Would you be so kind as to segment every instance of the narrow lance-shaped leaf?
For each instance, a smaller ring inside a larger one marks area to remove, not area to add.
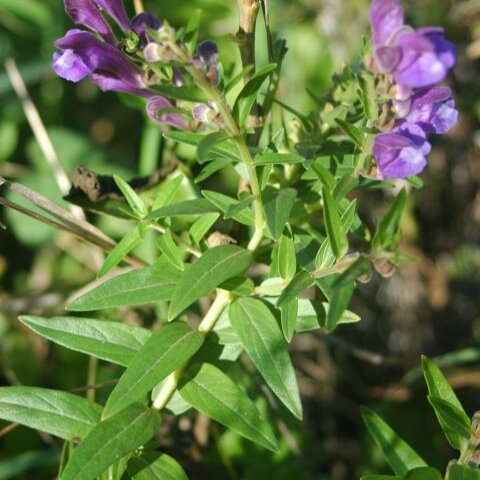
[[[453,413],[448,414],[448,407],[435,400],[431,402],[436,414],[438,420],[450,444],[456,449],[462,449],[464,445],[469,439],[470,420],[453,390],[437,365],[426,356],[422,356],[422,363],[424,374],[430,397],[439,399],[452,406]],[[467,430],[463,436],[460,431],[456,431],[448,424],[453,420],[452,415],[457,418],[460,425],[465,425]]]
[[[260,415],[255,405],[243,391],[224,373],[216,367],[207,363],[194,366],[185,373],[179,384],[179,390],[182,397],[199,411],[229,428],[238,434],[268,449],[275,451],[277,447],[276,439],[268,424],[260,418]]]
[[[206,135],[199,144],[197,148],[197,154],[199,163],[204,163],[212,159],[216,158],[215,152],[212,151],[215,146],[224,141],[228,138],[226,134],[222,131],[219,131]]]
[[[189,233],[193,241],[197,244],[201,242],[206,235],[210,229],[216,222],[220,215],[219,213],[211,213],[202,216],[194,222],[190,228]]]
[[[335,121],[339,126],[346,134],[358,147],[362,148],[364,143],[365,137],[364,133],[358,128],[352,124],[346,121],[336,117]]]
[[[132,478],[134,480],[188,480],[187,475],[177,461],[170,456],[164,453],[152,452],[145,452],[140,455],[131,459],[128,465],[128,473]]]
[[[100,420],[101,406],[84,398],[70,393],[36,387],[16,386],[0,387],[0,419],[21,424],[31,428],[39,430],[61,438],[68,441],[85,438]]]
[[[469,442],[471,434],[471,427],[469,419],[465,416],[463,412],[449,402],[441,398],[434,395],[429,395],[428,399],[434,410],[447,439],[452,447],[458,450],[462,451]]]
[[[262,193],[262,198],[266,221],[269,230],[274,240],[278,240],[282,234],[287,223],[297,195],[297,191],[295,189],[289,188],[278,190],[268,186]]]
[[[182,253],[176,244],[171,234],[170,230],[166,230],[164,234],[158,238],[157,245],[165,257],[170,263],[173,267],[179,270],[183,271],[185,267],[183,261],[182,257]]]
[[[341,221],[337,205],[333,199],[331,193],[326,188],[322,188],[322,196],[324,203],[324,221],[327,234],[333,254],[337,259],[345,255],[348,249],[348,241],[345,229]]]
[[[161,327],[159,331],[155,332],[130,362],[128,367],[107,400],[103,414],[103,418],[112,416],[130,404],[140,399],[171,373],[185,364],[188,359],[199,349],[203,342],[204,337],[198,332],[190,328],[186,323],[176,322]]]
[[[407,201],[406,189],[402,189],[396,197],[385,215],[381,220],[372,241],[372,246],[374,251],[378,251],[384,249],[389,249],[395,247],[399,241],[399,235],[398,231],[401,217]]]
[[[206,199],[195,199],[193,200],[189,200],[182,202],[164,206],[151,212],[146,217],[147,220],[153,220],[172,216],[199,215],[216,212],[219,210]]]
[[[289,228],[279,239],[278,252],[278,266],[281,277],[287,280],[291,280],[294,276],[296,272],[297,263],[296,258],[296,254],[294,242],[293,235]]]
[[[250,252],[242,248],[232,245],[223,245],[208,250],[184,272],[174,291],[169,308],[168,318],[171,320],[200,298],[207,295],[223,282],[233,277],[242,273],[248,268],[252,261],[252,256]]]
[[[287,342],[291,342],[294,334],[297,320],[298,310],[298,299],[294,299],[289,303],[285,305],[281,308],[281,320],[282,330],[284,335]]]
[[[159,428],[161,421],[159,413],[140,404],[133,404],[118,414],[98,424],[75,449],[59,480],[93,480],[102,473],[111,465],[143,445],[151,439]]]
[[[132,271],[115,277],[104,282],[73,301],[66,308],[71,311],[88,311],[123,306],[134,306],[170,300],[176,286],[181,275],[180,271],[172,267],[168,261],[162,256],[153,266]]]
[[[421,468],[416,468],[408,472],[404,479],[405,480],[443,480],[443,476],[441,474],[437,469],[430,467],[419,467]]]
[[[111,362],[126,366],[151,335],[150,331],[143,328],[116,322],[84,318],[66,317],[54,317],[49,319],[35,316],[20,316],[19,320],[38,334],[69,349],[81,352]]]
[[[277,305],[280,307],[291,302],[293,300],[298,297],[298,295],[310,287],[315,283],[314,279],[310,273],[303,270],[296,274],[281,294],[278,300]]]
[[[183,175],[179,175],[167,181],[162,185],[157,194],[153,205],[151,210],[156,210],[166,205],[170,204],[181,185],[184,179]]]
[[[267,305],[260,300],[251,298],[239,298],[229,308],[230,321],[247,353],[271,389],[292,413],[298,418],[302,418],[302,407],[295,374],[283,335],[275,318]]]
[[[418,467],[427,467],[426,463],[408,444],[395,433],[391,427],[372,411],[364,407],[362,409],[362,417],[365,424],[370,433],[381,450],[386,460],[389,464],[396,475],[404,476],[411,470]]]
[[[130,207],[135,214],[140,218],[142,218],[146,215],[147,211],[146,205],[143,201],[128,183],[118,176],[114,175],[113,177],[115,182],[125,197]]]
[[[254,161],[255,165],[259,166],[264,165],[272,165],[276,164],[280,165],[297,164],[305,162],[305,158],[300,155],[296,154],[291,154],[268,152],[263,152],[265,153],[260,153],[255,156]]]
[[[140,226],[137,226],[123,237],[123,238],[114,248],[108,255],[105,260],[98,274],[98,277],[101,277],[105,275],[116,266],[120,263],[125,256],[137,246],[139,245],[142,240],[142,236],[140,230]]]
[[[334,288],[331,295],[329,308],[327,314],[326,325],[326,329],[330,332],[334,330],[338,324],[343,314],[348,307],[355,288],[355,282],[350,282],[340,287]]]

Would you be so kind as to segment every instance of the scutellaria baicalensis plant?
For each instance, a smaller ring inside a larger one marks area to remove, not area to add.
[[[439,86],[455,63],[454,50],[439,28],[412,28],[405,25],[402,6],[397,0],[372,0],[371,7],[372,43],[365,42],[363,66],[346,67],[332,79],[331,91],[322,96],[312,94],[317,106],[308,116],[282,103],[277,93],[286,49],[285,40],[271,41],[269,64],[256,66],[254,34],[259,3],[239,1],[241,25],[237,38],[243,63],[241,69],[225,68],[217,45],[211,40],[198,41],[198,18],[178,29],[144,11],[129,19],[121,0],[65,0],[65,10],[77,26],[55,43],[53,70],[71,83],[89,79],[102,90],[132,95],[144,102],[147,116],[156,122],[170,142],[195,148],[195,158],[189,160],[182,151],[167,150],[161,174],[129,183],[117,176],[109,179],[81,169],[69,199],[87,209],[129,219],[134,226],[115,247],[103,238],[94,242],[109,252],[97,276],[102,277],[126,260],[137,268],[101,281],[66,305],[70,313],[155,304],[162,313],[157,331],[118,322],[71,316],[47,318],[24,315],[20,320],[32,330],[56,343],[125,368],[104,406],[70,393],[30,387],[0,388],[0,417],[64,438],[66,445],[59,476],[61,480],[149,478],[148,471],[171,472],[164,478],[185,479],[186,475],[176,461],[162,452],[157,434],[164,413],[179,415],[191,410],[200,411],[236,434],[274,452],[277,448],[277,433],[248,373],[241,382],[233,381],[229,372],[247,356],[271,392],[272,416],[280,404],[301,420],[302,406],[296,375],[287,346],[296,335],[320,329],[329,334],[340,325],[358,322],[360,317],[348,309],[357,282],[368,282],[375,271],[386,278],[411,257],[399,251],[401,218],[410,191],[423,183],[417,176],[425,167],[432,148],[426,135],[446,133],[456,123],[457,113],[449,86]],[[466,452],[467,424],[464,414],[446,387],[436,392],[432,382],[431,401],[445,431],[458,415],[454,444]],[[402,186],[373,231],[358,216],[356,192],[360,189],[393,191],[393,185]],[[158,236],[155,262],[139,268],[140,260],[132,253],[149,231]],[[367,426],[379,443],[396,436],[375,417],[366,412]],[[221,172],[235,179],[235,193],[212,181],[219,190],[207,190],[203,183]],[[409,478],[409,469],[427,466],[406,450],[413,462],[392,465],[398,478]],[[272,106],[282,108],[280,129]],[[283,121],[285,111],[296,117],[288,126]],[[459,459],[459,465],[467,465],[470,451]],[[440,377],[430,364],[429,375]]]

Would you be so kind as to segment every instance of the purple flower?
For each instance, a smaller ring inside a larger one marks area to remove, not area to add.
[[[84,26],[97,33],[107,42],[115,45],[117,42],[108,23],[104,18],[96,1],[94,0],[65,0],[64,5],[67,13],[75,24]]]
[[[402,117],[408,122],[418,124],[426,133],[437,134],[441,134],[445,133],[456,124],[458,117],[458,112],[455,107],[455,103],[452,97],[451,89],[447,87],[437,87],[435,88],[427,88],[416,91],[408,102],[409,106],[408,113]]]
[[[449,69],[453,67],[456,61],[453,44],[444,39],[443,28],[422,28],[415,31],[411,28],[404,25],[403,10],[398,0],[373,0],[370,11],[372,30],[373,56],[378,69],[383,73],[392,73],[395,82],[406,87],[419,88],[430,86],[444,79]]]
[[[179,129],[187,129],[188,125],[182,115],[171,111],[169,111],[162,113],[162,110],[172,110],[174,107],[168,100],[163,97],[156,95],[149,97],[146,109],[148,116],[155,121],[161,123],[166,123]]]
[[[197,52],[193,59],[197,67],[204,70],[211,84],[217,85],[219,80],[218,63],[218,46],[213,42],[208,40],[201,42],[197,46]]]
[[[111,45],[100,40],[91,33],[75,29],[67,32],[66,36],[56,41],[55,46],[60,49],[61,53],[55,53],[53,67],[57,75],[70,81],[77,82],[88,76],[104,91],[112,90],[132,93],[140,96],[149,97],[150,93],[146,90],[146,86],[142,79],[140,70],[133,64],[117,49]]]
[[[375,138],[374,144],[372,152],[377,164],[380,174],[382,178],[403,178],[420,173],[425,167],[427,162],[426,157],[431,152],[431,147],[426,138],[425,132],[417,125],[409,123],[405,123],[395,128],[391,133],[378,134]]]
[[[443,38],[443,30],[439,29],[421,29],[416,32],[410,31],[403,31],[396,36],[395,43],[400,52],[400,59],[398,64],[395,68],[394,75],[395,80],[399,83],[410,87],[419,88],[433,85],[441,81],[446,77],[448,70],[454,66],[456,59],[453,45]]]
[[[387,45],[390,37],[400,29],[404,24],[404,16],[402,7],[397,0],[373,0],[371,4],[370,14],[372,30],[372,40],[374,45],[379,46]]]
[[[134,17],[131,22],[132,29],[136,32],[140,39],[140,46],[143,47],[151,40],[150,36],[148,34],[148,29],[157,30],[161,29],[163,25],[161,21],[154,15],[148,12],[143,12]]]

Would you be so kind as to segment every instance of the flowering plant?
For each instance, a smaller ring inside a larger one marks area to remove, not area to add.
[[[57,75],[74,83],[88,78],[102,90],[135,96],[172,146],[165,161],[167,171],[143,189],[114,175],[114,209],[102,201],[113,192],[101,189],[106,179],[81,170],[91,182],[75,181],[69,199],[87,209],[131,220],[131,230],[116,244],[84,220],[68,220],[88,240],[108,252],[95,283],[67,303],[68,312],[90,312],[155,304],[160,326],[156,329],[80,316],[45,318],[25,314],[21,320],[28,328],[58,344],[124,368],[104,405],[65,392],[31,387],[7,387],[0,389],[0,404],[9,404],[0,417],[48,432],[66,441],[59,474],[61,480],[187,478],[180,464],[161,451],[161,437],[157,437],[164,415],[198,411],[245,439],[273,452],[278,450],[277,432],[268,417],[282,407],[301,420],[302,402],[288,346],[296,335],[320,329],[329,334],[340,325],[359,322],[360,317],[348,309],[357,282],[368,282],[375,272],[386,278],[411,257],[399,251],[401,216],[407,202],[407,190],[422,185],[418,176],[426,166],[431,147],[427,135],[446,133],[458,120],[451,89],[440,85],[456,62],[454,48],[440,29],[407,27],[399,0],[372,0],[371,7],[372,43],[365,42],[363,66],[345,67],[334,79],[328,95],[315,97],[316,109],[306,116],[277,99],[286,47],[284,39],[274,42],[268,25],[269,63],[258,67],[255,60],[255,26],[261,5],[266,21],[266,2],[239,0],[240,30],[236,37],[243,63],[239,73],[225,67],[216,43],[199,39],[198,18],[177,29],[150,13],[140,12],[130,19],[121,0],[65,0],[66,12],[77,26],[56,42],[52,66]],[[431,403],[452,446],[462,451],[458,462],[450,464],[446,478],[453,480],[474,475],[476,424],[472,434],[465,412],[436,366],[426,359],[424,365]],[[438,471],[430,467],[375,414],[365,411],[365,422],[399,479],[442,478]],[[355,196],[359,189],[391,191],[397,184],[402,187],[374,229],[362,221]],[[246,373],[234,372],[247,357],[268,388],[268,409]],[[136,250],[150,234],[155,234],[156,256],[151,264],[138,258]],[[274,131],[274,105],[294,113],[295,121]],[[217,179],[225,172],[235,180],[234,196],[227,195]],[[194,148],[194,161],[185,159],[179,146]],[[123,261],[135,267],[126,273],[115,269]],[[9,183],[9,187],[25,193],[17,184]]]

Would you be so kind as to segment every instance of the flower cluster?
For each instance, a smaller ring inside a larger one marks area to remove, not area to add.
[[[445,77],[456,61],[453,45],[445,39],[441,28],[422,28],[415,30],[404,23],[403,10],[398,0],[373,0],[371,6],[372,46],[372,57],[371,68],[377,76],[379,85],[387,100],[387,109],[393,118],[386,118],[381,127],[383,131],[375,137],[372,153],[376,161],[380,176],[384,178],[402,178],[420,173],[426,166],[426,156],[431,152],[431,147],[427,140],[427,134],[443,134],[456,124],[458,114],[450,89],[446,87],[437,86]]]
[[[159,37],[166,36],[173,42],[174,30],[167,26],[152,14],[147,12],[142,13],[130,19],[125,10],[122,0],[64,0],[65,10],[75,24],[87,27],[90,31],[72,29],[54,44],[61,51],[55,53],[53,59],[53,68],[58,76],[73,82],[78,82],[88,77],[104,91],[126,92],[147,99],[147,115],[156,121],[168,124],[181,129],[187,129],[189,124],[184,115],[167,99],[155,92],[155,86],[160,80],[148,66],[158,61],[175,60],[164,55],[168,47],[155,42],[154,33]],[[215,82],[218,78],[217,60],[218,52],[213,42],[201,42],[197,48],[197,54],[191,59],[205,68],[205,74]],[[174,66],[171,81],[177,88],[185,83],[181,72]],[[110,22],[114,23],[123,37],[119,40],[110,26]]]

